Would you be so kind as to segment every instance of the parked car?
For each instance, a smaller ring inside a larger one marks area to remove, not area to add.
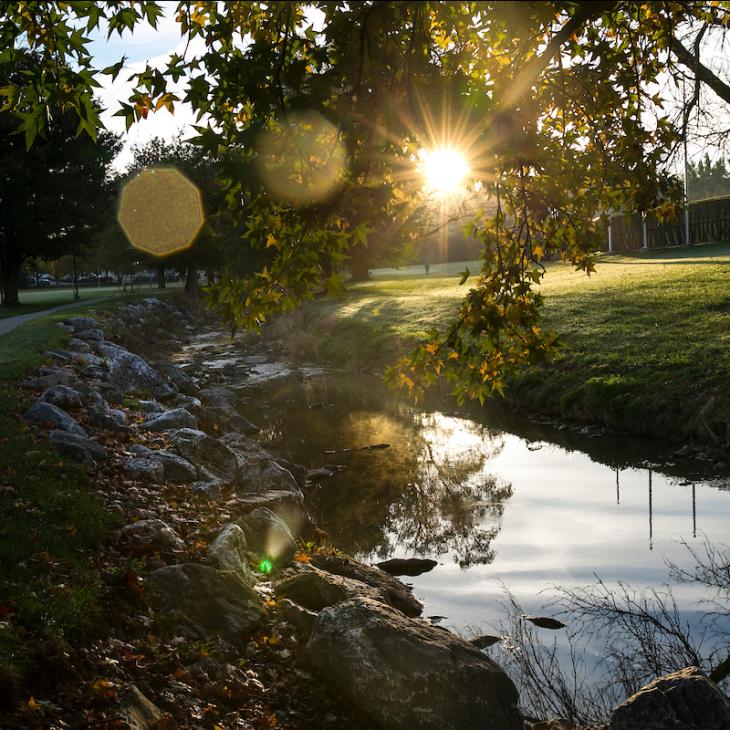
[[[58,283],[55,278],[48,274],[41,274],[37,276],[36,282],[38,287],[47,287],[56,286]]]

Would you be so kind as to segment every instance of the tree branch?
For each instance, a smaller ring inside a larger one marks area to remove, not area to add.
[[[677,59],[679,63],[693,71],[698,81],[705,83],[726,103],[730,104],[730,85],[723,81],[710,69],[699,61],[699,57],[697,57],[679,41],[675,36],[670,37],[670,47]]]

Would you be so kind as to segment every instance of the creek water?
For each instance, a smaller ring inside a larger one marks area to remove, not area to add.
[[[240,412],[261,427],[259,442],[274,453],[311,468],[327,467],[334,474],[305,488],[306,507],[336,547],[368,563],[392,557],[428,557],[439,562],[432,571],[408,580],[425,606],[424,615],[444,617],[441,624],[461,633],[494,633],[505,614],[503,602],[507,588],[527,612],[540,613],[556,586],[573,587],[595,583],[598,577],[610,587],[620,581],[642,588],[670,584],[667,560],[690,568],[693,562],[684,542],[700,550],[704,539],[717,544],[727,540],[730,511],[730,478],[714,473],[710,462],[688,462],[671,456],[678,445],[628,437],[588,434],[505,416],[491,407],[459,407],[450,399],[436,399],[417,406],[397,398],[378,378],[310,368],[295,369],[261,355],[244,356],[232,346],[225,354],[208,355],[209,368],[234,375],[243,365],[247,375],[234,377]],[[672,585],[680,611],[690,623],[700,620],[702,591],[696,584]],[[388,448],[363,448],[386,443]]]

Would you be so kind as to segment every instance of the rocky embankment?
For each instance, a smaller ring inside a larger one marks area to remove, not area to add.
[[[234,393],[171,364],[165,351],[195,332],[189,315],[171,305],[150,298],[137,305],[124,305],[102,322],[90,317],[70,317],[64,324],[70,336],[66,350],[48,353],[55,362],[24,382],[38,397],[22,417],[67,456],[86,463],[98,486],[98,497],[121,518],[109,544],[110,559],[118,567],[109,583],[119,616],[107,637],[85,650],[96,696],[92,707],[78,708],[85,722],[114,722],[115,727],[151,728],[196,727],[354,727],[511,730],[565,728],[563,721],[528,723],[518,711],[518,694],[511,679],[477,646],[419,617],[423,607],[407,585],[377,566],[365,565],[326,546],[308,514],[302,490],[307,484],[307,470],[270,455],[252,437],[257,428],[237,412]],[[714,685],[693,670],[647,687],[617,710],[609,726],[614,730],[638,728],[705,728],[711,708],[713,728],[730,728],[730,707]],[[160,343],[154,358],[144,357],[107,338],[130,326],[149,344]]]

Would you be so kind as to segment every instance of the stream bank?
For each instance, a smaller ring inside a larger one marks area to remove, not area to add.
[[[266,451],[252,436],[257,428],[236,407],[236,397],[222,381],[226,368],[240,376],[239,365],[221,359],[205,373],[190,373],[167,362],[167,354],[183,343],[174,331],[181,328],[190,350],[202,345],[193,322],[179,309],[151,300],[121,309],[101,323],[89,318],[70,318],[65,325],[71,336],[66,348],[48,354],[57,362],[23,384],[39,396],[24,418],[66,455],[86,463],[97,487],[97,496],[117,518],[117,526],[99,559],[113,607],[107,634],[79,653],[64,651],[59,660],[68,676],[53,686],[42,686],[3,720],[10,727],[121,722],[134,727],[289,727],[484,728],[522,729],[513,683],[485,654],[451,632],[420,619],[421,606],[407,586],[379,569],[335,552],[310,518],[301,493],[311,475],[306,469]],[[137,338],[153,349],[155,360],[137,355],[122,344]],[[250,367],[266,374],[268,363],[264,355],[248,355]]]

